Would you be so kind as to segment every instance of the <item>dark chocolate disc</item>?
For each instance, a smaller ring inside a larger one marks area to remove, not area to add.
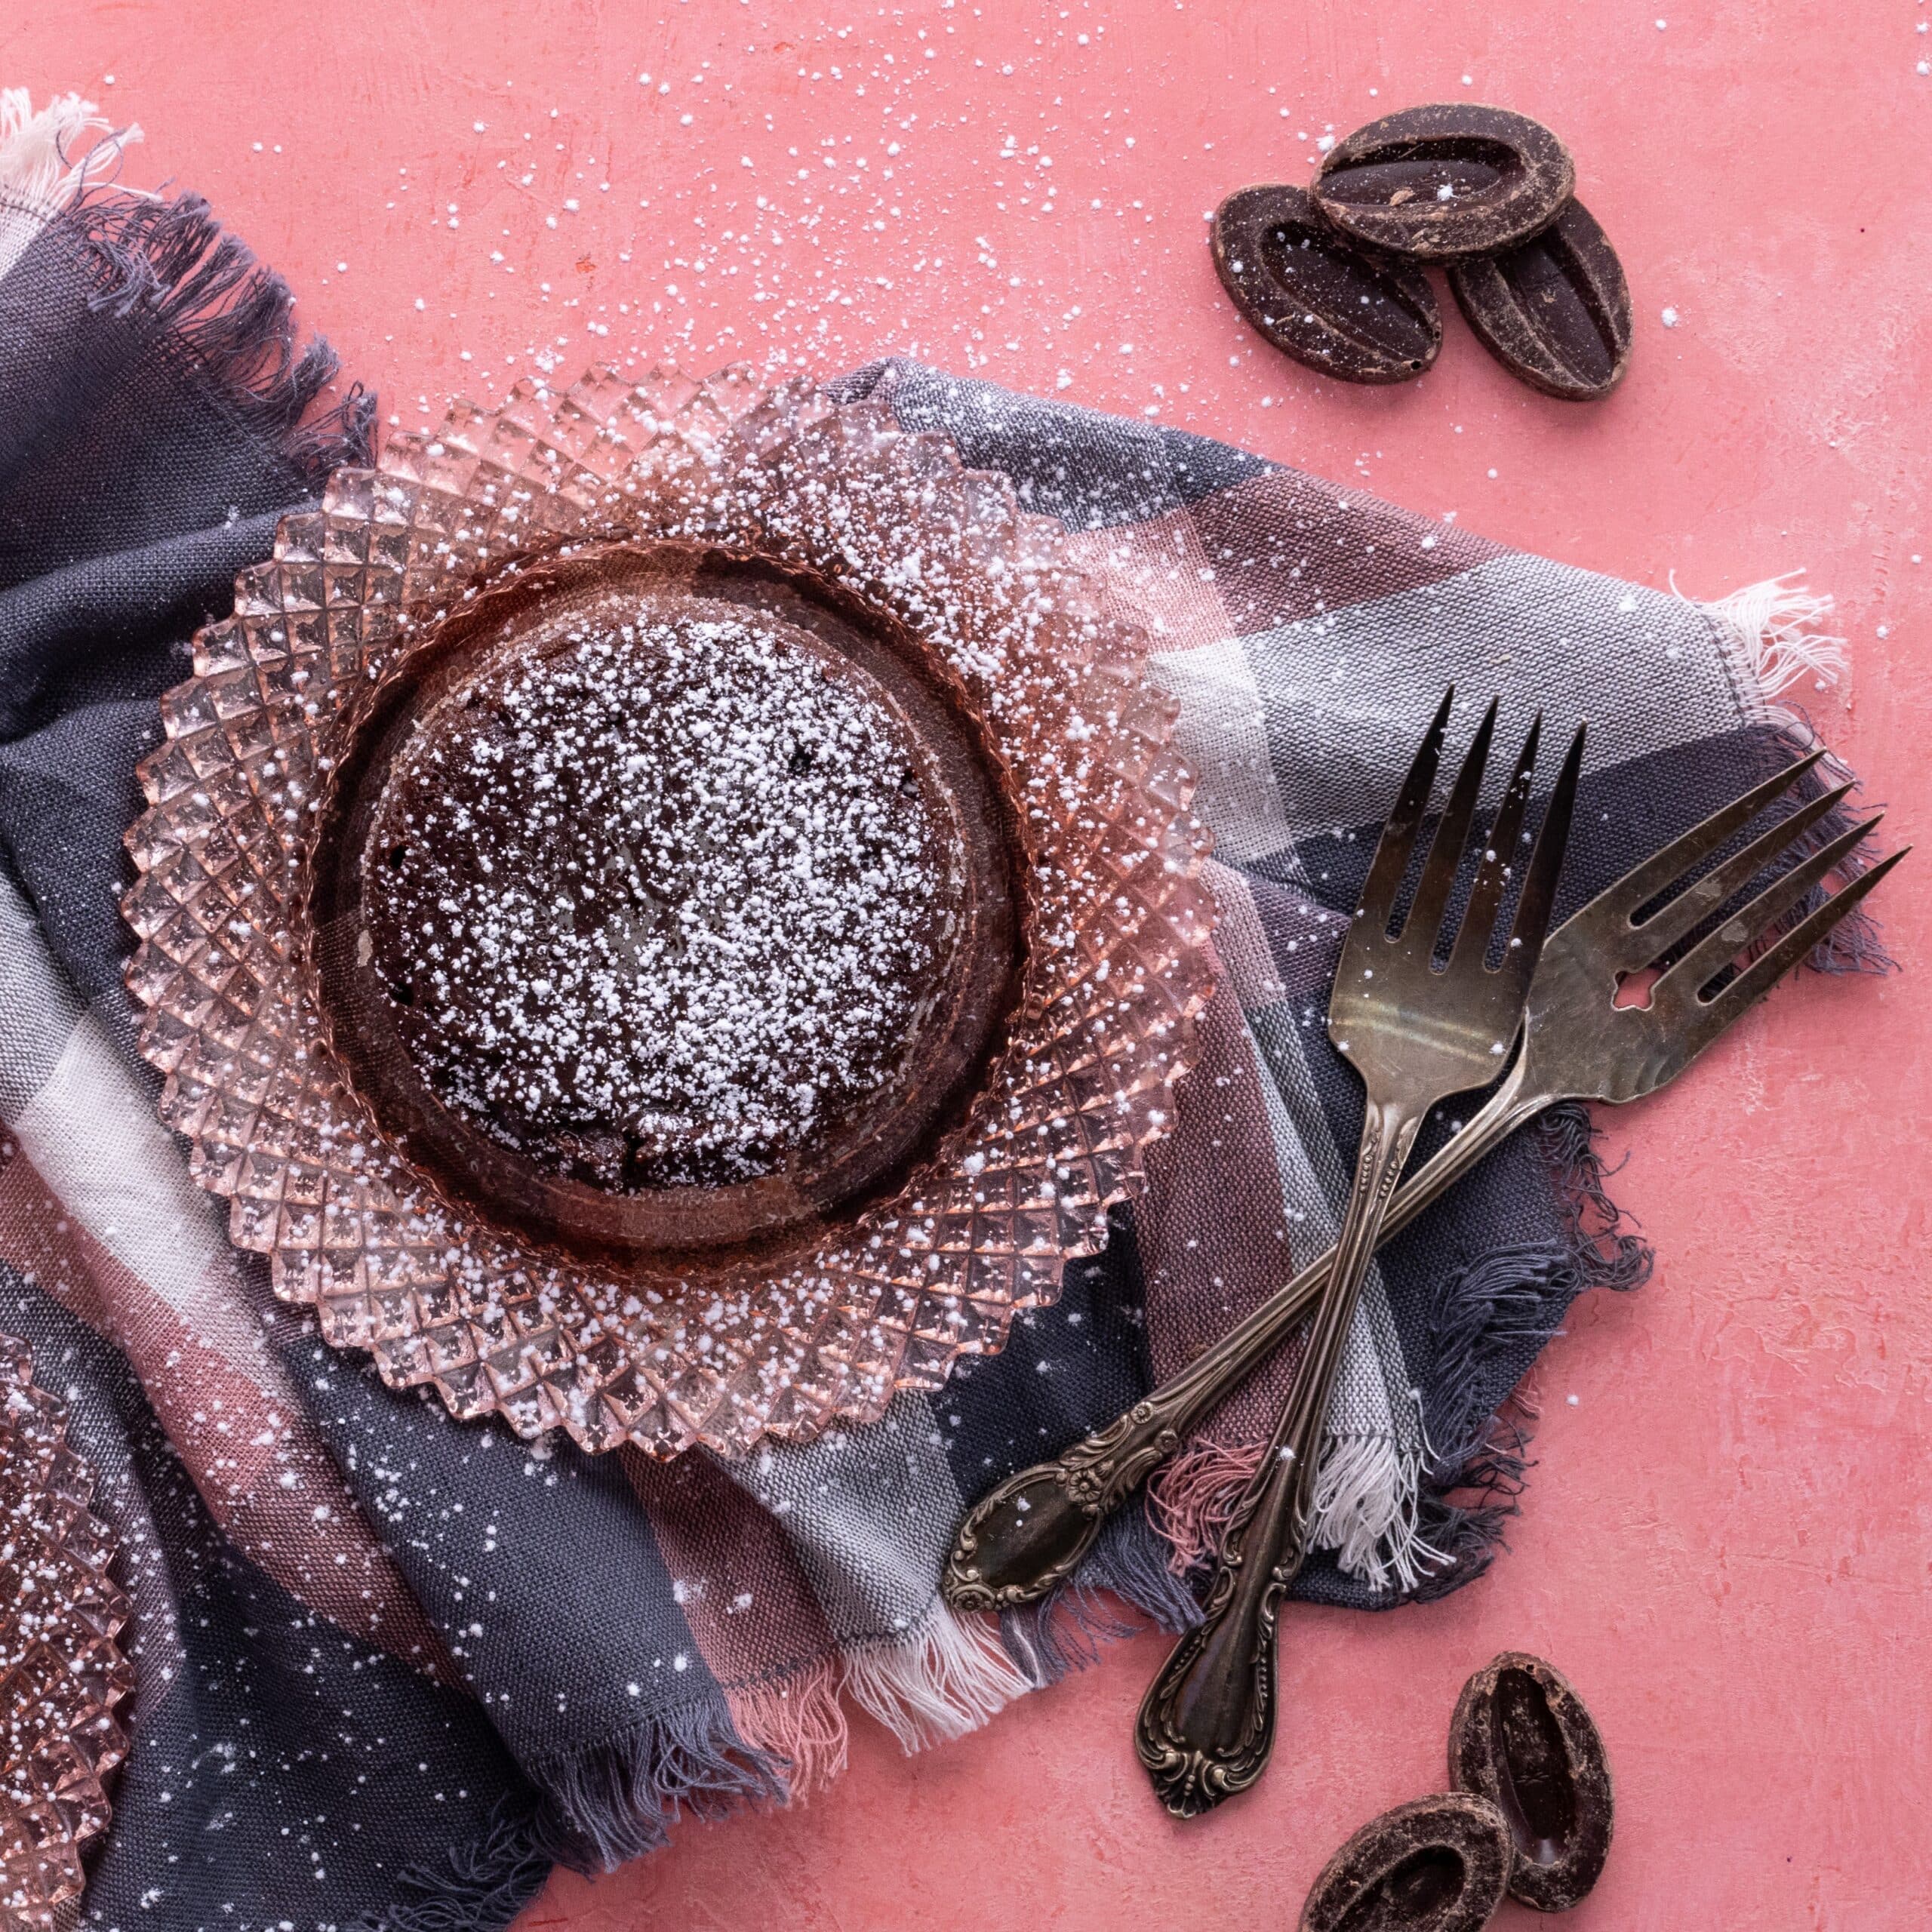
[[[1386,1812],[1358,1830],[1331,1859],[1312,1887],[1298,1921],[1298,1932],[1480,1932],[1502,1902],[1512,1857],[1509,1831],[1497,1807],[1483,1797],[1457,1791],[1413,1801]]]
[[[1325,156],[1314,183],[1313,196],[1330,223],[1364,243],[1421,260],[1443,261],[1514,247],[1553,221],[1574,192],[1574,165],[1552,131],[1520,113],[1471,101],[1426,104],[1386,115],[1350,134]]]
[[[1614,1823],[1612,1780],[1601,1739],[1586,1708],[1564,1678],[1545,1661],[1527,1653],[1503,1653],[1467,1681],[1452,1720],[1449,1749],[1450,1777],[1460,1789],[1479,1794],[1499,1807],[1508,1823],[1515,1848],[1508,1887],[1512,1896],[1540,1911],[1556,1912],[1574,1907],[1592,1890],[1607,1860]]]
[[[1309,194],[1297,187],[1277,185],[1248,187],[1229,196],[1216,212],[1211,238],[1214,261],[1222,283],[1246,320],[1278,348],[1312,368],[1348,381],[1383,385],[1409,380],[1431,366],[1441,345],[1439,309],[1426,276],[1411,263],[1366,248],[1328,225]]]
[[[1512,374],[1545,393],[1565,400],[1592,400],[1607,395],[1622,380],[1628,367],[1632,337],[1630,297],[1621,264],[1601,227],[1581,203],[1573,200],[1552,226],[1512,250],[1451,263],[1448,277],[1458,304],[1476,335]]]

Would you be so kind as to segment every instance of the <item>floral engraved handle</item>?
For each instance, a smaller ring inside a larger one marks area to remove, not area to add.
[[[1276,1626],[1280,1601],[1303,1564],[1312,1523],[1315,1481],[1332,1389],[1356,1300],[1386,1211],[1420,1124],[1420,1115],[1371,1101],[1354,1186],[1327,1284],[1317,1307],[1309,1343],[1268,1454],[1237,1506],[1225,1535],[1201,1624],[1183,1637],[1146,1696],[1136,1721],[1136,1750],[1164,1806],[1177,1817],[1195,1817],[1250,1786],[1264,1770],[1272,1749],[1277,1705]]]

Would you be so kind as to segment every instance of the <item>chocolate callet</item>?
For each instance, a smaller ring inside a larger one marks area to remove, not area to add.
[[[1422,260],[1443,261],[1512,248],[1548,226],[1572,198],[1575,178],[1571,157],[1550,130],[1524,115],[1475,103],[1450,102],[1423,105],[1386,115],[1350,134],[1326,155],[1314,183],[1313,196],[1328,221],[1362,242]]]
[[[1515,1850],[1508,1890],[1520,1902],[1544,1912],[1565,1911],[1580,1901],[1593,1887],[1607,1859],[1614,1824],[1612,1783],[1601,1740],[1586,1708],[1564,1678],[1543,1660],[1523,1653],[1503,1653],[1470,1678],[1462,1692],[1451,1725],[1448,1764],[1454,1783],[1494,1801],[1507,1821]]]
[[[1511,1846],[1508,1826],[1497,1807],[1483,1797],[1458,1792],[1421,1798],[1392,1808],[1359,1829],[1336,1854],[1315,1881],[1298,1920],[1298,1932],[1478,1932],[1502,1902],[1510,1864]]]
[[[1350,382],[1383,384],[1409,380],[1430,367],[1442,341],[1440,311],[1425,275],[1408,262],[1371,250],[1330,226],[1308,193],[1290,185],[1247,187],[1228,197],[1216,213],[1211,236],[1214,261],[1223,285],[1246,320],[1278,348],[1312,368]]]
[[[1592,400],[1607,395],[1620,382],[1628,367],[1632,337],[1630,298],[1623,269],[1601,226],[1580,203],[1573,201],[1552,225],[1525,243],[1494,255],[1453,263],[1449,279],[1458,304],[1480,340],[1514,375],[1546,394],[1564,400]]]

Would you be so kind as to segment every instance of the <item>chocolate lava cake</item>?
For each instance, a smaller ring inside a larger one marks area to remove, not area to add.
[[[888,692],[851,658],[773,614],[693,598],[589,607],[479,659],[420,712],[387,764],[358,855],[361,921],[355,955],[391,1002],[395,1032],[435,1100],[545,1174],[613,1193],[730,1186],[811,1167],[906,1082],[928,1013],[952,977],[966,897],[954,828],[915,734]]]

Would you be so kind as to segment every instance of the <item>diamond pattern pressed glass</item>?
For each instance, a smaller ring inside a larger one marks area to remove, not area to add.
[[[435,435],[393,438],[374,469],[337,472],[318,509],[283,519],[272,561],[238,580],[235,611],[197,638],[195,675],[163,700],[165,741],[140,767],[149,807],[128,835],[139,876],[125,904],[139,940],[128,983],[146,1011],[143,1050],[165,1075],[162,1115],[190,1140],[195,1177],[230,1201],[232,1239],[269,1257],[278,1294],[312,1308],[331,1343],[368,1351],[392,1386],[433,1385],[457,1417],[500,1414],[525,1435],[560,1426],[592,1451],[628,1442],[666,1455],[700,1441],[728,1454],[879,1414],[897,1388],[938,1386],[958,1356],[1001,1347],[1014,1311],[1057,1297],[1065,1263],[1104,1244],[1108,1211],[1137,1186],[1146,1145],[1164,1131],[1211,986],[1212,905],[1198,877],[1207,839],[1186,811],[1192,783],[1170,749],[1172,708],[1142,680],[1145,638],[1109,618],[1051,521],[1020,512],[1004,478],[965,470],[946,438],[901,432],[880,402],[840,406],[801,382],[769,390],[734,372],[700,383],[663,372],[634,385],[596,371],[561,395],[525,383],[494,413],[459,405]],[[964,1115],[897,1194],[826,1220],[780,1256],[599,1261],[531,1237],[438,1184],[386,1134],[333,1045],[303,911],[330,780],[383,680],[445,620],[544,554],[608,543],[696,544],[811,574],[914,638],[989,747],[1019,843],[1025,928],[1020,989],[1001,1043]]]

